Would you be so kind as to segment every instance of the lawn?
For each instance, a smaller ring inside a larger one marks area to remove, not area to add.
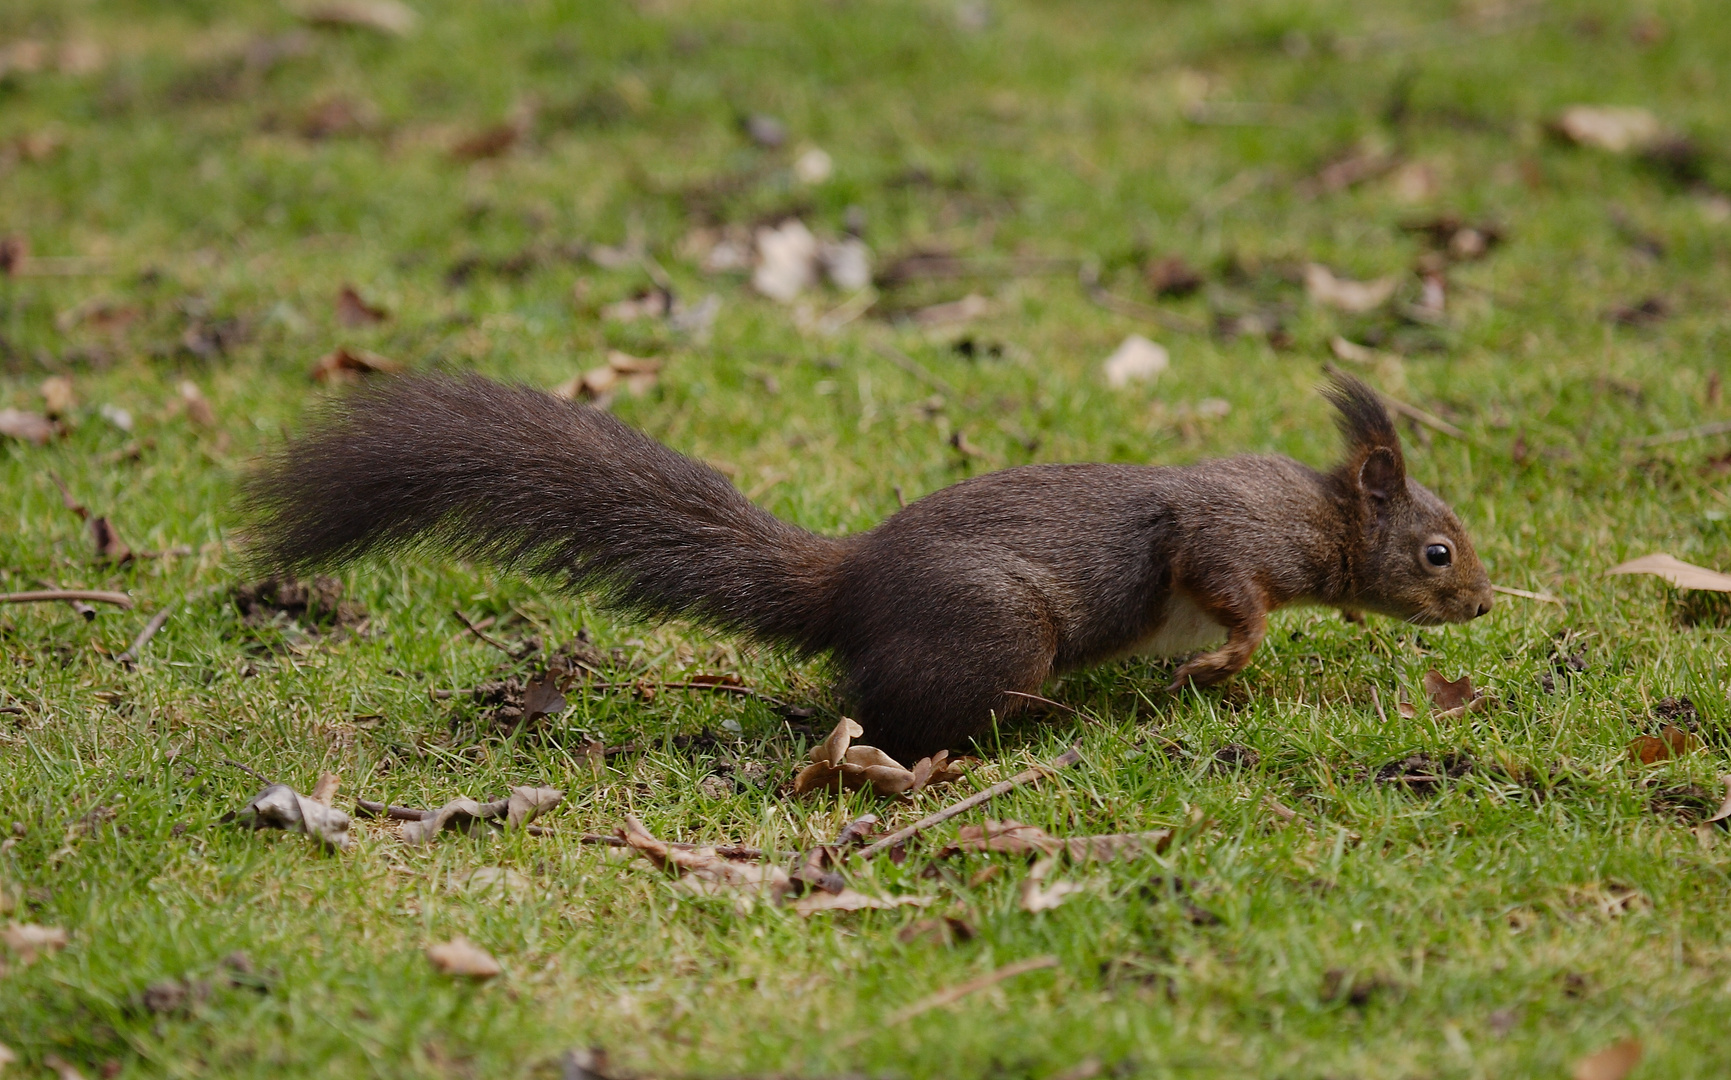
[[[1731,360],[1731,14],[1700,2],[1248,2],[416,0],[406,33],[304,18],[349,3],[8,0],[0,32],[0,410],[53,416],[44,442],[0,436],[0,593],[68,587],[126,592],[135,606],[0,605],[0,920],[65,931],[64,948],[0,948],[0,1038],[18,1075],[274,1077],[1567,1077],[1587,1055],[1638,1038],[1637,1079],[1722,1073],[1731,1021],[1731,835],[1709,823],[1731,771],[1724,597],[1604,571],[1653,552],[1731,570],[1731,437],[1689,432],[1731,418],[1721,387]],[[1222,690],[1168,694],[1171,662],[1131,658],[1049,683],[1050,713],[996,726],[962,780],[903,796],[791,792],[791,779],[840,715],[828,670],[684,623],[644,624],[514,574],[412,554],[343,570],[341,611],[236,601],[249,582],[237,481],[368,363],[469,372],[554,388],[609,365],[629,369],[606,404],[620,417],[723,471],[758,504],[813,531],[851,533],[966,475],[1033,462],[1179,463],[1245,451],[1331,462],[1338,441],[1318,387],[1333,364],[1427,417],[1401,423],[1411,472],[1456,507],[1503,596],[1487,618],[1437,629],[1300,608],[1280,612],[1250,668]],[[696,894],[633,852],[590,842],[636,818],[663,839],[807,852],[866,811],[897,828],[1076,745],[1080,762],[839,872],[854,890],[926,905],[802,916],[791,905]],[[270,779],[306,792],[336,772],[340,810],[362,799],[420,808],[551,785],[564,799],[534,824],[402,842],[395,822],[355,818],[345,851],[230,819]],[[856,235],[873,255],[874,287],[816,283],[783,302],[752,288],[753,230],[796,219],[827,244]],[[1165,848],[1094,863],[941,849],[985,818],[1020,820],[1060,837],[1172,829]],[[600,676],[570,685],[563,710],[520,724],[469,690],[537,672],[581,634]],[[1645,108],[1661,127],[1620,152],[1557,127],[1576,104]],[[1111,385],[1102,364],[1131,333],[1159,342],[1171,361],[1159,377]],[[461,935],[504,969],[485,981],[441,973],[424,950]],[[1428,671],[1484,689],[1482,706],[1447,716],[1423,685]],[[927,998],[1020,963],[1032,968],[941,1004]],[[672,685],[731,675],[757,696]],[[1076,887],[1049,911],[1022,902],[1057,882]],[[118,533],[104,554],[77,506]],[[1634,760],[1668,724],[1675,753]],[[120,656],[159,612],[168,618],[133,658]],[[560,1061],[602,1047],[592,1074]]]

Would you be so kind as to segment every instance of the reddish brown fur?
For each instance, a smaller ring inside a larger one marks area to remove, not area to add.
[[[1005,692],[1035,693],[1052,674],[1100,662],[1159,635],[1172,598],[1181,596],[1227,630],[1226,644],[1182,664],[1172,685],[1212,685],[1243,669],[1265,633],[1267,612],[1296,601],[1372,610],[1424,623],[1466,620],[1490,609],[1491,587],[1458,520],[1436,496],[1406,477],[1398,437],[1374,393],[1354,380],[1337,380],[1329,389],[1349,445],[1347,459],[1327,474],[1282,457],[1237,457],[1178,467],[1042,464],[988,474],[932,493],[863,535],[829,539],[793,527],[756,508],[721,476],[593,409],[476,378],[417,377],[386,382],[343,401],[312,435],[290,444],[251,478],[246,489],[256,515],[253,554],[271,568],[301,570],[413,545],[525,569],[642,614],[690,616],[809,654],[831,653],[841,666],[846,695],[870,742],[905,760],[965,741],[1022,700]],[[1424,544],[1440,538],[1454,549],[1446,572],[1425,565]]]

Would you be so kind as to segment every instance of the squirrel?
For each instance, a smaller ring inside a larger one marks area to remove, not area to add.
[[[863,534],[824,537],[785,522],[753,504],[714,468],[687,458],[597,408],[481,378],[423,375],[389,378],[330,403],[312,431],[268,455],[243,482],[252,559],[270,570],[293,572],[345,563],[375,552],[419,548],[529,572],[636,614],[690,618],[810,657],[829,654],[840,668],[842,694],[870,743],[902,761],[958,746],[1028,701],[1052,675],[1128,655],[1193,656],[1178,667],[1169,689],[1216,685],[1244,668],[1265,635],[1269,611],[1297,602],[1376,612],[1421,625],[1466,622],[1492,609],[1493,588],[1460,521],[1441,499],[1407,476],[1398,434],[1374,390],[1344,375],[1324,387],[1346,441],[1346,457],[1325,473],[1283,456],[1238,456],[1186,465],[1035,464],[983,474],[928,494]]]

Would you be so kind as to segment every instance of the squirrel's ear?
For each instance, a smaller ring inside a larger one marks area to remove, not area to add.
[[[1392,450],[1386,447],[1376,447],[1366,455],[1358,470],[1358,487],[1364,495],[1378,502],[1387,502],[1405,490],[1404,463],[1397,449]]]

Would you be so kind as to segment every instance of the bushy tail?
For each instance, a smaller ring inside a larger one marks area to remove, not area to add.
[[[646,614],[696,617],[717,626],[813,651],[827,647],[831,582],[846,545],[793,527],[754,506],[714,469],[688,459],[599,410],[483,379],[418,376],[380,382],[334,404],[311,433],[286,445],[248,478],[243,489],[253,520],[247,543],[253,558],[273,570],[304,570],[346,562],[369,553],[421,548],[555,578],[568,588],[599,590],[611,604]]]

